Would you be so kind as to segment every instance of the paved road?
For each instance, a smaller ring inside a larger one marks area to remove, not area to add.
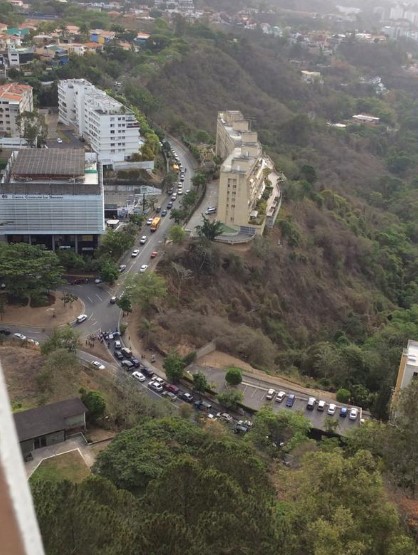
[[[115,286],[111,288],[104,284],[68,285],[62,288],[77,295],[84,303],[88,319],[80,324],[74,324],[84,337],[90,334],[96,334],[100,331],[118,330],[121,311],[115,304],[110,304],[110,296],[122,294],[126,277],[133,272],[138,272],[141,265],[146,264],[150,266],[147,271],[152,271],[152,267],[156,262],[150,258],[152,251],[159,251],[157,256],[161,256],[165,238],[174,221],[169,218],[170,211],[161,221],[160,228],[153,234],[145,224],[143,229],[138,235],[137,244],[133,248],[138,248],[140,252],[136,258],[131,258],[131,252],[126,253],[119,263],[126,264],[127,268],[120,276]],[[266,403],[265,396],[267,389],[272,385],[263,379],[246,376],[243,384],[241,384],[247,406],[257,410]],[[184,168],[187,168],[185,177],[184,190],[191,188],[191,180],[196,163],[186,148],[177,141],[169,139],[177,153]],[[310,417],[314,426],[319,428],[323,428],[326,411],[322,414],[317,411],[309,412],[305,410],[307,397],[295,392],[297,398],[294,407],[286,410],[300,410]],[[126,375],[126,371],[122,369],[116,361],[110,364],[80,350],[78,354],[80,359],[86,362],[98,360],[118,375]],[[40,329],[22,326],[6,326],[13,332],[20,331],[26,335],[39,341],[46,338],[47,334]],[[338,432],[344,433],[345,429],[359,424],[359,419],[354,422],[334,416],[338,421]],[[161,397],[147,387],[149,380],[142,384],[133,378],[138,387],[144,388],[150,397]],[[284,404],[273,402],[271,404],[275,410],[285,410]],[[147,241],[144,246],[139,245],[139,239],[141,235],[147,235]],[[148,361],[142,361],[147,366],[159,373]],[[161,206],[165,208],[169,200],[168,194]],[[179,205],[179,196],[173,206]],[[113,343],[109,349],[113,352]]]

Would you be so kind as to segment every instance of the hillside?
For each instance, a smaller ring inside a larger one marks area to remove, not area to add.
[[[210,40],[192,38],[193,47],[183,54],[181,60],[168,64],[146,84],[161,108],[150,116],[176,134],[192,138],[198,129],[214,134],[217,110],[240,109],[251,120],[269,154],[290,180],[284,188],[285,202],[274,232],[262,242],[241,253],[218,247],[212,257],[213,267],[205,276],[196,272],[196,250],[191,246],[180,252],[171,252],[160,271],[172,282],[173,297],[178,295],[174,274],[169,266],[171,259],[195,273],[177,302],[171,299],[163,314],[158,316],[160,341],[172,346],[184,343],[196,347],[217,336],[224,348],[270,371],[297,371],[320,380],[323,387],[345,386],[357,391],[354,400],[366,407],[375,407],[378,414],[383,415],[403,344],[409,335],[402,332],[392,353],[386,359],[381,352],[370,354],[367,340],[386,328],[393,310],[409,308],[418,301],[414,272],[417,249],[416,218],[408,207],[416,198],[414,175],[417,139],[412,117],[415,102],[411,81],[404,73],[399,85],[385,98],[377,98],[372,90],[355,85],[363,71],[376,71],[379,60],[387,60],[387,75],[400,75],[399,62],[406,55],[397,45],[359,45],[341,50],[340,58],[327,66],[323,87],[301,83],[300,72],[287,61],[296,51],[267,37],[243,36],[234,39],[215,32]],[[346,132],[327,126],[326,120],[341,121],[362,110],[379,115],[384,123],[398,126],[397,133],[388,133],[384,125],[371,128],[348,125]],[[355,361],[349,349],[359,349]],[[341,79],[349,84],[341,90]]]
[[[173,251],[159,269],[168,278],[172,295],[152,324],[159,332],[151,334],[168,349],[184,343],[193,348],[215,337],[223,337],[223,347],[238,355],[242,354],[270,372],[296,372],[321,382],[320,387],[349,387],[354,401],[384,417],[402,347],[414,331],[403,323],[415,318],[418,290],[416,261],[418,257],[418,223],[416,218],[418,142],[416,77],[403,66],[411,63],[401,42],[370,44],[348,38],[329,58],[296,42],[248,31],[223,32],[200,23],[175,22],[171,28],[163,19],[154,22],[154,35],[149,47],[136,53],[110,47],[103,54],[74,59],[57,73],[59,77],[86,77],[106,88],[117,78],[124,84],[120,96],[141,109],[155,126],[193,143],[213,141],[218,110],[239,109],[250,120],[268,154],[289,179],[283,188],[283,207],[273,233],[244,253],[217,248],[200,251],[196,245]],[[187,281],[187,295],[178,291],[170,260],[193,271],[193,278]],[[379,124],[372,127],[354,124],[352,114],[368,113],[380,118]],[[303,83],[300,68],[322,71],[323,83]],[[396,340],[386,345],[381,336],[397,320]],[[371,82],[383,70],[385,93],[376,92]],[[203,252],[211,264],[203,273],[196,262]],[[343,129],[328,125],[337,122],[346,123]]]

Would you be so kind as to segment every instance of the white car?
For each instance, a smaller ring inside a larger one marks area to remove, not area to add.
[[[142,373],[138,371],[134,371],[132,374],[132,376],[138,380],[138,381],[143,382],[147,379],[146,378]]]
[[[275,395],[276,392],[275,391],[273,388],[270,388],[267,393],[266,396],[266,400],[272,400]]]
[[[205,213],[206,215],[215,214],[217,210],[216,207],[208,207]]]
[[[105,366],[98,361],[94,361],[90,364],[96,368],[100,370],[105,370]]]
[[[119,272],[121,272],[125,271],[125,270],[127,266],[125,264],[121,264],[119,267]]]
[[[95,284],[99,284],[102,283],[102,279],[100,278],[96,278],[94,281]]]
[[[57,138],[57,143],[61,143],[60,144],[63,142],[61,138]]]
[[[86,319],[87,321],[88,316],[86,314],[82,314],[80,315],[76,318],[76,322],[79,323],[81,323],[85,321]]]
[[[336,407],[337,408],[335,404],[333,403],[332,402],[329,406],[328,410],[327,411],[328,415],[334,415],[336,411]]]
[[[148,218],[146,222],[147,223],[145,224],[150,226],[152,224],[153,218]]]
[[[20,333],[14,333],[13,336],[14,337],[22,341],[25,341],[27,339],[26,336]]]
[[[121,349],[121,342],[118,340],[117,339],[114,343],[114,348],[117,349]]]
[[[178,188],[177,193],[178,195],[182,195],[183,194],[183,190],[182,188]]]
[[[148,267],[149,266],[145,264],[141,266],[139,271],[140,273],[144,273],[147,269]]]
[[[324,400],[319,400],[317,407],[317,410],[321,412],[323,412],[325,409],[326,404]]]
[[[161,393],[163,390],[163,386],[157,382],[153,381],[150,381],[152,382],[149,382],[148,387],[159,393]]]
[[[349,413],[349,419],[352,420],[356,420],[358,415],[358,409],[356,408],[352,408]]]
[[[140,249],[136,249],[132,251],[131,256],[132,257],[137,257],[140,251],[138,250]]]
[[[145,244],[147,240],[147,236],[142,236],[140,240],[140,244],[143,245]]]
[[[286,395],[286,392],[282,391],[279,391],[276,396],[276,397],[275,401],[280,403],[281,402],[285,399]]]
[[[161,377],[154,377],[153,380],[154,382],[158,383],[163,386],[165,382],[164,381]]]

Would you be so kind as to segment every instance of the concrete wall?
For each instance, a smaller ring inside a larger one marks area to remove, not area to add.
[[[215,351],[216,349],[216,344],[213,340],[207,344],[196,351],[196,360],[197,360],[202,357]]]

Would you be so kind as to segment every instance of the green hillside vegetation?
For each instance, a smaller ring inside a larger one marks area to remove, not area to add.
[[[47,555],[74,553],[139,555],[144,554],[242,554],[253,553],[298,555],[305,552],[320,555],[332,547],[336,553],[348,552],[369,555],[412,555],[416,552],[413,542],[402,529],[397,511],[386,499],[377,463],[369,452],[361,450],[350,456],[330,444],[322,449],[317,447],[301,431],[291,457],[298,463],[293,469],[283,466],[282,454],[276,450],[272,455],[256,451],[250,438],[257,438],[258,421],[246,440],[237,439],[219,423],[209,423],[205,428],[178,418],[143,420],[139,426],[122,433],[100,454],[93,470],[96,475],[78,484],[37,480],[31,486]],[[287,439],[297,429],[288,424]],[[266,433],[261,422],[260,432]]]

